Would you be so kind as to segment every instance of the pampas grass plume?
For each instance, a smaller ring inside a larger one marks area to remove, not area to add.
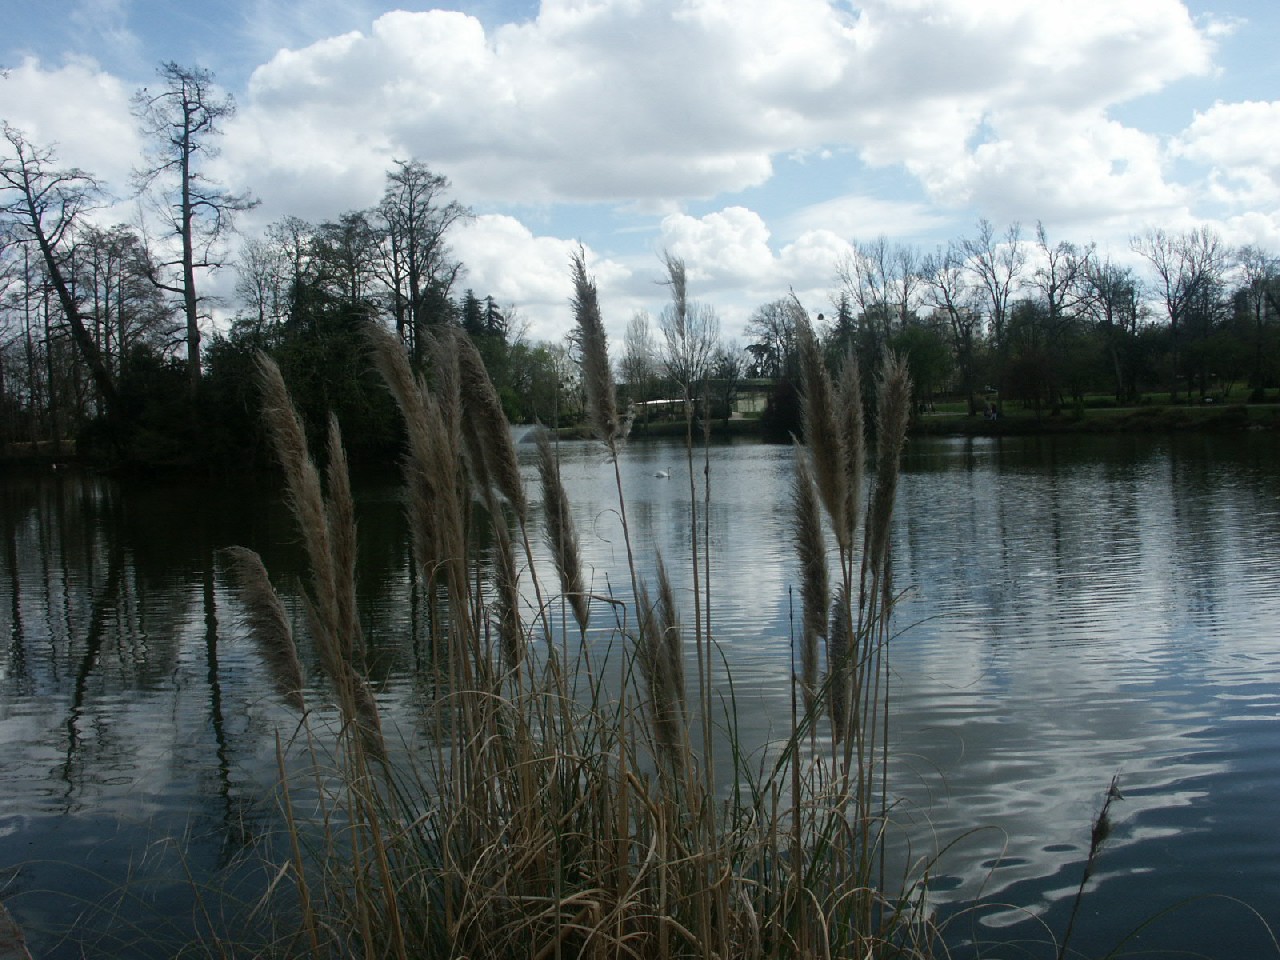
[[[814,480],[840,547],[847,550],[851,542],[847,517],[849,501],[844,436],[837,414],[834,391],[820,346],[807,318],[797,308],[797,332],[802,391],[802,420],[805,440],[812,462]]]
[[[483,459],[487,480],[493,484],[512,507],[521,523],[526,522],[527,506],[519,470],[518,458],[507,419],[502,409],[501,401],[485,367],[483,359],[471,338],[461,331],[452,331],[449,337],[457,358],[462,403],[466,414],[462,424],[464,431],[474,433],[475,448]]]
[[[586,396],[588,415],[595,435],[612,448],[620,437],[615,386],[608,354],[608,346],[595,284],[586,272],[585,252],[580,248],[572,257],[574,296],[572,301],[582,359],[583,386]]]
[[[848,725],[852,717],[850,709],[853,677],[854,633],[850,599],[841,584],[832,603],[828,647],[828,703],[834,740],[839,744],[851,734]]]
[[[586,631],[589,617],[589,599],[585,590],[579,541],[570,508],[568,497],[563,485],[556,457],[546,430],[538,429],[536,437],[539,472],[542,488],[545,535],[560,581],[562,591],[567,598],[580,630]]]
[[[793,504],[795,511],[795,540],[801,568],[801,589],[803,610],[801,644],[801,682],[806,712],[811,709],[818,684],[818,641],[825,636],[830,597],[829,573],[818,498],[809,465],[803,450],[797,450],[793,494]]]
[[[873,573],[878,577],[884,572],[889,540],[889,530],[900,470],[900,460],[910,413],[911,381],[905,358],[886,350],[878,383],[876,479],[868,521],[867,551]]]
[[[846,484],[846,513],[845,522],[851,543],[861,517],[866,455],[865,423],[859,362],[856,354],[850,349],[844,357],[836,384],[836,401],[840,431],[842,435]]]
[[[288,705],[299,711],[306,710],[303,695],[304,675],[287,614],[279,597],[270,582],[268,574],[260,557],[254,550],[232,545],[222,551],[228,560],[251,634],[265,663],[274,686]]]
[[[518,669],[523,659],[524,638],[519,609],[520,598],[517,567],[511,534],[506,517],[499,509],[493,512],[495,539],[494,562],[494,577],[497,597],[495,605],[500,648],[506,670]]]

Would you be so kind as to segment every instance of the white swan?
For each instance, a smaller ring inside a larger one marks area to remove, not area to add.
[[[654,475],[657,478],[667,479],[670,475],[669,469],[657,471]]]

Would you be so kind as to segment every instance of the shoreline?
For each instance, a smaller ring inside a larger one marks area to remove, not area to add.
[[[1076,409],[1041,415],[1016,409],[996,420],[956,413],[930,413],[914,416],[908,427],[909,436],[1020,436],[1083,433],[1106,434],[1129,433],[1138,434],[1200,432],[1280,432],[1280,404],[1242,404],[1202,405],[1157,405]],[[51,470],[82,468],[112,469],[107,465],[77,455],[73,440],[58,444],[48,441],[38,443],[16,442],[0,446],[0,468]],[[710,433],[713,440],[755,439],[764,442],[789,442],[787,438],[768,438],[760,418],[735,418],[713,422]],[[683,438],[687,431],[686,424],[677,420],[635,425],[630,440]],[[586,424],[558,428],[559,436],[570,439],[590,439],[590,431]],[[695,442],[701,440],[702,430],[695,427]],[[208,473],[207,468],[192,473]]]
[[[1015,410],[996,420],[959,413],[933,413],[913,416],[907,430],[910,436],[1000,436],[1077,433],[1142,433],[1212,431],[1219,432],[1280,431],[1280,404],[1242,404],[1202,405],[1162,405],[1088,408],[1038,416],[1032,411]],[[716,420],[711,429],[712,439],[744,437],[765,438],[762,422],[758,419]],[[663,422],[638,425],[632,430],[631,439],[683,437],[687,431],[684,422]],[[560,430],[562,437],[586,437],[585,427],[567,427]]]

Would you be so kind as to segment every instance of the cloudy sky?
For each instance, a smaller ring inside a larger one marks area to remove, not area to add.
[[[393,159],[419,158],[452,180],[454,196],[477,214],[453,242],[468,270],[464,285],[518,307],[535,338],[557,338],[570,326],[567,258],[577,242],[585,245],[615,337],[636,309],[661,310],[660,253],[666,249],[687,260],[691,295],[717,308],[727,333],[736,334],[753,308],[794,290],[815,313],[827,308],[839,259],[851,242],[885,237],[925,248],[974,233],[976,221],[1044,223],[1051,240],[1093,241],[1123,259],[1130,235],[1153,225],[1179,230],[1207,222],[1232,243],[1256,243],[1280,253],[1280,2],[1276,0],[450,0],[394,4],[368,0],[4,0],[0,115],[38,144],[56,144],[60,160],[95,173],[124,198],[142,150],[128,101],[166,59],[210,69],[239,107],[226,129],[215,174],[228,188],[252,191],[262,205],[240,223],[247,234],[289,214],[316,222],[376,203]]]

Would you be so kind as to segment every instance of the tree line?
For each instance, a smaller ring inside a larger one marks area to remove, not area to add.
[[[117,462],[186,466],[258,461],[262,452],[253,369],[259,351],[276,358],[310,424],[319,431],[327,410],[338,410],[355,455],[382,456],[399,442],[393,408],[365,362],[364,325],[376,321],[394,328],[421,369],[433,329],[461,326],[477,344],[512,421],[572,422],[582,411],[575,342],[529,343],[516,308],[461,286],[466,271],[449,246],[450,231],[473,214],[449,195],[450,182],[416,158],[392,162],[379,203],[318,224],[287,216],[227,254],[237,215],[256,206],[255,198],[209,179],[209,162],[234,103],[204,70],[165,63],[154,87],[137,91],[132,107],[146,146],[133,177],[137,222],[104,227],[93,215],[108,199],[92,173],[60,166],[54,152],[5,122],[0,160],[0,442],[76,440],[81,451]],[[983,219],[974,234],[929,251],[883,239],[856,243],[837,269],[836,292],[816,324],[832,362],[850,349],[870,359],[888,346],[907,356],[921,406],[943,394],[963,398],[971,414],[1012,402],[1047,411],[1102,393],[1125,405],[1161,392],[1172,402],[1200,401],[1243,384],[1254,400],[1280,385],[1280,270],[1276,256],[1254,247],[1231,249],[1210,229],[1148,230],[1131,240],[1142,274],[1086,246],[1051,240],[1040,223],[1029,238],[1016,223],[1000,231]],[[793,295],[759,306],[745,325],[745,346],[723,337],[715,310],[690,298],[683,260],[663,255],[670,301],[655,319],[636,313],[614,355],[624,399],[643,422],[659,401],[727,418],[743,383],[754,378],[775,384],[768,412],[784,434],[794,417],[797,319],[806,308]],[[210,335],[209,274],[225,267],[237,278],[229,325]]]
[[[838,266],[836,290],[814,324],[833,367],[849,350],[871,362],[887,348],[904,355],[911,369],[917,410],[927,409],[939,397],[962,401],[970,415],[997,416],[1010,403],[1048,415],[1085,402],[1121,405],[1275,399],[1280,383],[1280,258],[1255,246],[1231,248],[1207,226],[1176,232],[1153,228],[1132,236],[1130,264],[1121,264],[1092,245],[1052,240],[1041,222],[1028,237],[1017,222],[1001,230],[982,218],[973,236],[953,240],[930,251],[882,238],[854,244]],[[748,318],[742,348],[717,342],[709,348],[702,381],[711,400],[731,398],[746,380],[762,380],[772,384],[765,430],[783,439],[798,426],[798,324],[809,309],[792,294],[761,305]],[[646,312],[634,315],[623,338],[619,375],[634,400],[673,396],[667,342],[674,322],[667,307],[656,325]]]
[[[291,216],[242,241],[233,259],[227,242],[237,215],[256,206],[256,199],[210,180],[208,159],[216,155],[222,123],[236,108],[207,71],[166,62],[158,71],[159,85],[138,91],[132,105],[147,148],[132,178],[138,222],[102,227],[95,215],[109,199],[92,173],[59,165],[55,152],[6,122],[0,152],[0,443],[76,441],[80,450],[110,461],[182,466],[256,459],[262,440],[257,424],[253,368],[259,351],[277,359],[310,423],[320,424],[329,408],[341,411],[358,454],[385,452],[396,440],[396,419],[384,391],[368,374],[363,326],[372,320],[393,326],[420,365],[434,327],[460,325],[476,341],[513,420],[551,419],[574,405],[568,344],[528,343],[517,311],[459,285],[464,269],[447,244],[450,230],[472,213],[449,195],[449,182],[418,159],[393,161],[379,204],[316,225]],[[211,271],[226,268],[236,275],[234,304],[217,304],[208,292]],[[215,305],[232,319],[209,335]]]
[[[952,241],[929,252],[884,240],[856,244],[839,269],[840,283],[826,337],[834,350],[876,351],[887,344],[908,356],[920,404],[941,393],[963,398],[972,416],[991,404],[1017,403],[1043,413],[1093,397],[1107,397],[1120,406],[1155,400],[1177,404],[1223,398],[1261,400],[1280,385],[1280,259],[1254,246],[1231,249],[1214,230],[1202,226],[1178,232],[1152,228],[1130,238],[1131,260],[1146,268],[1140,271],[1099,252],[1094,245],[1052,240],[1041,222],[1028,238],[1016,222],[1000,231],[983,218],[973,236]],[[785,311],[777,303],[757,311],[748,327],[757,340],[750,348],[760,368],[777,373],[791,350]]]

